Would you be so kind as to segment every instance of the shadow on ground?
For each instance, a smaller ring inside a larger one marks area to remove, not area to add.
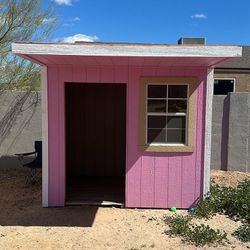
[[[92,227],[98,208],[94,206],[73,206],[58,208],[41,208],[41,182],[34,184],[30,184],[26,185],[25,182],[26,173],[15,170],[0,170],[0,226],[44,226],[48,227],[61,226],[70,227],[74,226],[79,227]]]

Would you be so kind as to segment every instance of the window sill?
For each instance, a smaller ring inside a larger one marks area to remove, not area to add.
[[[180,152],[190,152],[190,153],[194,152],[194,146],[180,145],[161,145],[140,145],[139,148],[141,151],[148,152],[173,152],[171,153]]]

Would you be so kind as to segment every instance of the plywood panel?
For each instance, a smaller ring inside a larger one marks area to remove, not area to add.
[[[58,68],[59,80],[59,84],[58,88],[59,96],[59,103],[62,105],[59,105],[58,117],[59,123],[60,125],[58,129],[59,137],[59,143],[58,145],[60,154],[59,161],[59,167],[60,169],[64,169],[64,171],[59,171],[59,175],[60,181],[59,187],[60,193],[59,198],[61,203],[64,203],[65,199],[65,166],[66,168],[65,160],[66,156],[65,143],[65,116],[64,118],[65,111],[64,107],[65,107],[64,99],[65,93],[65,82],[70,82],[72,81],[73,73],[73,67],[71,66],[62,66]]]
[[[168,207],[168,182],[169,162],[169,157],[159,155],[155,157],[155,163],[154,172],[155,170],[154,179],[154,203],[155,207],[166,208]]]
[[[154,194],[155,194],[154,190],[155,178],[154,179],[155,171],[155,166],[154,161],[155,159],[153,155],[151,156],[142,156],[141,176],[141,188],[140,186],[141,192],[141,207],[154,207]]]
[[[182,157],[180,156],[176,156],[176,155],[171,153],[170,155],[169,153],[169,163],[168,182],[168,207],[170,207],[174,206],[178,208],[181,208],[182,206],[181,202],[182,190],[182,162],[183,164]]]
[[[138,121],[139,113],[139,102],[138,98],[139,92],[139,77],[141,73],[141,68],[129,67],[128,78],[129,85],[128,83],[127,114],[127,155],[126,178],[126,207],[141,207],[141,167],[142,165],[141,152],[138,151],[138,135],[139,119]]]

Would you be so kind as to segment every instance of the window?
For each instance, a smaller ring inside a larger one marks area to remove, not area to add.
[[[150,144],[156,143],[171,144],[185,144],[186,140],[185,138],[186,128],[187,101],[188,85],[154,84],[147,84],[147,143]]]
[[[192,152],[194,148],[193,141],[194,143],[194,118],[195,120],[194,112],[196,82],[195,78],[141,78],[141,111],[140,128],[141,132],[140,139],[140,147],[146,151],[183,152]]]
[[[215,79],[214,82],[214,95],[226,95],[230,92],[234,92],[235,84],[235,79]]]

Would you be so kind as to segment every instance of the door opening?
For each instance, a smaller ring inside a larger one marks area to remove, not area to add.
[[[84,204],[107,205],[119,205],[124,204],[125,194],[125,178],[126,144],[126,84],[76,83],[65,83],[65,90],[66,129],[66,204]]]

